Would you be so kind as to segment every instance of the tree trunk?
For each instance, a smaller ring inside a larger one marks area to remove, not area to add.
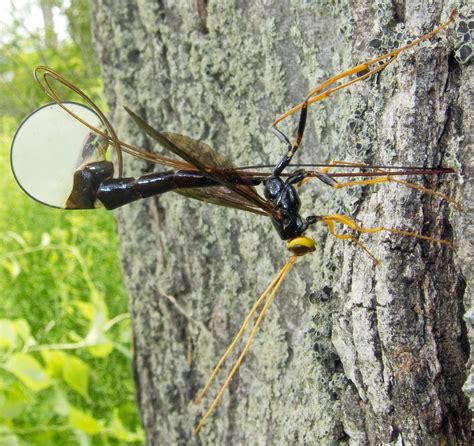
[[[467,295],[466,281],[473,275],[468,236],[472,233],[472,204],[469,200],[472,183],[472,149],[462,135],[468,133],[472,95],[467,83],[473,68],[453,57],[461,31],[455,26],[406,53],[381,73],[310,107],[305,138],[298,158],[300,162],[327,162],[333,159],[381,164],[455,167],[460,174],[412,179],[463,201],[464,215],[442,200],[396,184],[336,189],[313,181],[301,189],[302,215],[344,213],[366,227],[383,225],[454,240],[456,251],[431,243],[387,233],[361,236],[361,240],[382,262],[375,270],[368,256],[354,244],[333,239],[322,226],[307,231],[317,239],[317,251],[301,259],[288,276],[269,311],[247,357],[218,408],[196,440],[191,439],[192,429],[217,391],[216,385],[199,407],[191,402],[241,325],[248,310],[289,256],[268,219],[167,194],[133,204],[117,211],[125,277],[129,292],[135,343],[135,375],[139,405],[149,444],[331,444],[470,444],[469,403],[462,390],[469,353],[463,298]],[[93,18],[111,116],[121,139],[158,151],[126,115],[123,104],[140,114],[157,129],[178,132],[206,142],[239,165],[275,164],[287,150],[268,129],[278,115],[300,102],[310,89],[334,74],[402,45],[445,21],[451,12],[442,0],[403,2],[351,0],[346,2],[214,1],[95,0]],[[141,175],[155,167],[127,157],[126,176]],[[296,117],[282,127],[291,134]]]
[[[53,4],[50,0],[41,0],[40,3],[41,8],[43,17],[45,38],[45,46],[56,49],[57,47],[57,35],[55,29],[54,23]]]

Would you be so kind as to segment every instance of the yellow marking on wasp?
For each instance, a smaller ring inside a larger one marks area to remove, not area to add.
[[[308,237],[304,236],[300,236],[288,241],[287,244],[287,249],[295,255],[300,256],[307,254],[307,253],[315,251],[316,247],[316,244],[314,240]]]

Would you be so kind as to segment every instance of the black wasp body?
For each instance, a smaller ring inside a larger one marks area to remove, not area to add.
[[[305,178],[304,171],[297,171],[284,180],[279,176],[274,175],[264,182],[264,194],[266,199],[275,206],[279,213],[279,217],[273,216],[271,218],[272,222],[279,235],[282,240],[290,240],[301,235],[305,232],[309,225],[315,222],[315,217],[311,216],[304,220],[299,214],[301,203],[298,193],[293,185]]]
[[[136,121],[149,135],[200,170],[194,171],[180,170],[175,172],[153,173],[137,178],[113,178],[113,166],[108,160],[89,164],[75,172],[73,191],[68,200],[66,208],[94,208],[99,204],[108,209],[113,209],[136,200],[178,189],[196,189],[223,185],[234,190],[237,185],[257,185],[263,182],[266,201],[257,196],[257,205],[263,205],[281,239],[288,241],[302,236],[309,226],[318,220],[314,215],[303,219],[299,214],[301,202],[295,185],[305,179],[308,174],[303,170],[298,170],[283,178],[283,172],[288,166],[299,146],[304,132],[307,110],[305,105],[301,111],[295,144],[291,144],[287,137],[275,128],[275,134],[288,146],[288,151],[275,167],[269,178],[246,178],[234,173],[225,175],[224,182],[221,177],[216,178],[196,159],[181,150],[162,134],[158,133],[131,111],[127,110]],[[179,136],[185,143],[196,142],[185,137]],[[250,200],[255,200],[254,196],[250,196]]]
[[[301,237],[309,225],[313,224],[317,221],[317,217],[311,216],[304,219],[300,216],[299,212],[301,205],[299,195],[294,185],[300,182],[306,178],[306,172],[302,170],[298,170],[289,175],[284,181],[280,175],[289,164],[300,145],[304,132],[307,114],[307,103],[305,102],[302,107],[295,142],[293,145],[284,134],[276,128],[271,129],[279,139],[287,145],[288,151],[274,168],[272,176],[264,181],[264,193],[265,197],[278,211],[277,215],[272,215],[271,220],[281,239],[286,241]]]

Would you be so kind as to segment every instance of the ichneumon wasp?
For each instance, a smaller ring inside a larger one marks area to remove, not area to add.
[[[287,152],[269,172],[258,166],[239,168],[234,166],[206,144],[182,135],[158,132],[132,111],[127,111],[136,124],[162,147],[179,156],[178,160],[151,153],[121,141],[107,118],[87,95],[63,77],[49,68],[41,66],[35,69],[35,77],[43,90],[55,103],[43,107],[28,116],[17,131],[12,146],[11,164],[17,181],[26,193],[43,204],[66,209],[78,209],[102,207],[112,209],[140,199],[170,191],[174,191],[189,197],[270,217],[281,239],[287,242],[287,247],[292,255],[251,309],[235,338],[215,367],[207,383],[197,397],[196,402],[200,401],[228,356],[240,340],[247,326],[261,307],[251,333],[231,371],[211,405],[195,429],[198,433],[217,405],[244,358],[268,308],[274,299],[282,282],[299,257],[315,250],[315,242],[304,234],[315,223],[323,223],[336,238],[352,241],[370,256],[375,266],[379,261],[355,235],[337,233],[335,227],[337,223],[356,233],[371,233],[383,231],[451,246],[449,241],[398,229],[385,227],[364,228],[348,217],[339,214],[302,217],[299,213],[300,201],[297,187],[316,178],[334,188],[379,184],[389,182],[397,183],[452,203],[460,209],[459,203],[449,197],[417,184],[402,180],[397,177],[412,175],[428,175],[452,173],[453,169],[398,166],[371,166],[359,163],[335,161],[316,170],[304,169],[302,165],[288,174],[292,159],[302,143],[309,105],[325,99],[335,92],[375,74],[394,61],[400,53],[431,37],[447,27],[455,18],[454,12],[448,22],[409,44],[387,54],[355,67],[329,79],[311,91],[303,102],[282,115],[273,123],[272,130],[287,147]],[[173,168],[170,172],[146,174],[138,178],[123,178],[122,173],[122,151],[154,163]],[[281,122],[299,111],[299,122],[294,143],[276,127]],[[55,80],[78,95],[86,105],[64,102],[52,86],[51,79]],[[115,150],[119,176],[114,179],[114,164],[105,157],[108,145],[112,145]],[[255,190],[257,185],[264,185],[264,198]],[[58,121],[66,133],[57,135]],[[350,181],[337,181],[346,177],[357,178]],[[336,85],[338,81],[347,78],[346,82]],[[68,152],[67,144],[75,146]],[[51,138],[51,133],[56,133],[56,140]],[[35,143],[37,150],[30,150]]]

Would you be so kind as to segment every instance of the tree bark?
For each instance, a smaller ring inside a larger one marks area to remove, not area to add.
[[[129,292],[135,344],[135,376],[140,410],[149,445],[178,444],[429,444],[470,444],[470,414],[463,388],[469,351],[467,330],[464,320],[468,281],[472,276],[472,200],[472,141],[462,135],[469,134],[472,66],[460,63],[453,55],[462,30],[456,26],[404,54],[379,75],[355,85],[310,108],[304,143],[298,158],[300,162],[327,162],[333,159],[395,165],[454,166],[460,174],[415,179],[426,186],[464,201],[464,215],[443,201],[396,184],[334,190],[315,181],[301,189],[302,215],[344,213],[366,227],[382,225],[454,240],[456,252],[434,243],[385,233],[360,238],[382,262],[375,270],[364,252],[351,243],[335,240],[321,226],[307,231],[317,240],[317,251],[301,259],[288,276],[269,311],[245,361],[216,411],[196,440],[191,439],[191,431],[216,392],[216,386],[198,408],[191,402],[255,301],[289,256],[268,219],[167,194],[133,204],[117,211],[125,277]],[[214,1],[95,0],[93,14],[96,40],[112,119],[121,138],[159,152],[130,120],[121,106],[126,105],[160,130],[178,132],[206,142],[239,165],[275,164],[287,149],[269,132],[270,123],[326,78],[408,42],[445,21],[451,12],[442,0],[403,2],[351,0],[346,2]],[[139,160],[126,158],[126,175],[140,175],[155,168]],[[290,119],[284,127],[291,134],[297,119]]]

